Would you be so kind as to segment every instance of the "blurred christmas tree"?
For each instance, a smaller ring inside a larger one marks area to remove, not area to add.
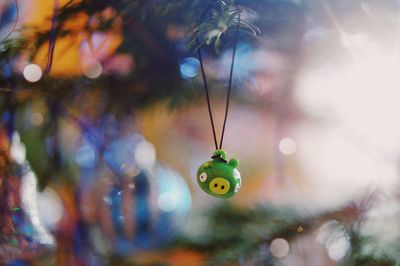
[[[33,259],[25,254],[12,256],[22,259],[20,263],[51,261],[56,265],[197,265],[312,265],[316,262],[349,265],[399,265],[399,240],[393,241],[392,248],[381,248],[375,238],[363,232],[366,214],[376,200],[371,194],[333,211],[321,211],[306,215],[292,208],[262,206],[246,208],[222,204],[206,212],[204,224],[190,229],[199,231],[195,236],[183,233],[176,237],[183,216],[191,206],[189,192],[179,175],[157,163],[152,145],[145,140],[139,129],[141,111],[161,103],[180,110],[203,101],[203,90],[199,77],[199,63],[193,52],[200,47],[211,62],[209,74],[217,99],[225,95],[225,84],[216,64],[233,45],[235,27],[239,21],[239,67],[235,89],[235,101],[265,108],[273,113],[279,125],[301,116],[292,100],[292,88],[302,54],[301,45],[306,25],[324,6],[313,1],[269,0],[212,0],[142,1],[138,0],[34,1],[14,0],[0,3],[0,38],[0,94],[3,131],[7,131],[10,139],[14,131],[19,132],[27,150],[27,158],[38,178],[40,190],[52,201],[62,204],[65,214],[48,224],[58,242],[57,256],[39,254]],[[271,57],[260,57],[269,68],[274,64],[287,64],[283,79],[275,80],[260,70],[259,64],[246,58],[248,49],[269,49],[277,52]],[[0,160],[0,200],[4,201],[12,188],[5,187],[10,165]],[[348,1],[328,1],[330,6],[341,9]],[[249,84],[254,85],[252,94],[239,89]],[[10,210],[2,207],[0,217],[9,216]],[[281,158],[276,155],[275,161],[280,175]],[[8,258],[1,258],[0,262],[19,263]],[[257,86],[252,83],[263,82],[266,77],[268,85]],[[306,248],[311,239],[317,239],[318,243]]]

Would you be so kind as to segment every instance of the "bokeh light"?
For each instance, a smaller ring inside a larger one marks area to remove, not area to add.
[[[327,246],[328,254],[331,259],[335,261],[339,261],[343,259],[347,254],[349,250],[350,246],[350,242],[344,235],[338,238]]]
[[[169,192],[161,193],[158,199],[158,205],[161,210],[167,212],[175,210],[177,206],[177,201],[176,197],[173,193]]]
[[[41,79],[43,72],[41,68],[36,64],[28,64],[23,70],[23,75],[26,80],[33,83],[38,81]]]
[[[322,224],[319,230],[317,237],[317,241],[325,246],[328,252],[330,258],[335,261],[339,261],[343,259],[348,253],[351,247],[349,237],[346,232],[345,227],[335,220],[331,220]]]
[[[48,186],[45,190],[37,195],[37,200],[39,216],[40,219],[47,228],[51,229],[55,229],[63,214],[63,206],[60,198],[56,191],[49,187]]]
[[[55,241],[54,238],[40,219],[39,215],[37,193],[37,177],[35,173],[31,170],[30,170],[28,165],[25,166],[28,166],[24,173],[22,178],[20,191],[21,195],[22,203],[22,207],[25,212],[29,218],[33,227],[35,228],[35,232],[40,243],[48,245],[54,245]]]
[[[32,113],[31,113],[30,117],[30,121],[33,125],[38,126],[42,124],[44,120],[44,118],[42,114],[38,112],[34,112]]]
[[[193,57],[189,57],[185,58],[179,62],[181,76],[186,79],[195,78],[193,77],[197,76],[200,70],[200,63],[198,59]]]
[[[190,192],[184,178],[174,171],[164,166],[157,165],[154,172],[155,176],[157,176],[157,180],[159,192],[159,196],[157,200],[158,205],[161,210],[165,212],[173,212],[179,214],[184,214],[190,209],[191,205],[191,199]]]
[[[12,136],[12,140],[11,151],[10,149],[11,156],[17,163],[21,164],[25,162],[26,156],[26,149],[25,145],[21,142],[20,136],[18,132],[14,132]]]
[[[113,170],[124,175],[135,176],[138,172],[138,167],[135,161],[135,149],[137,144],[139,140],[133,136],[134,137],[128,138],[120,138],[113,141],[109,144],[106,150],[104,155],[107,162],[109,166],[113,168]]]
[[[322,206],[338,206],[358,195],[361,190],[376,187],[389,193],[398,183],[398,166],[400,135],[400,126],[395,122],[395,116],[400,110],[400,105],[398,105],[400,80],[398,73],[400,62],[397,54],[397,41],[388,39],[384,41],[379,36],[368,33],[368,28],[353,34],[343,32],[337,42],[336,53],[342,56],[337,60],[327,53],[332,47],[328,45],[321,48],[319,56],[324,55],[324,60],[316,64],[312,63],[305,64],[298,80],[294,95],[297,103],[307,116],[312,118],[314,122],[298,130],[295,141],[308,144],[297,151],[298,159],[311,183],[317,188],[313,197],[319,199],[318,203]],[[318,155],[318,164],[314,162]],[[336,190],[341,192],[338,197]]]
[[[295,141],[291,138],[287,138],[289,137],[282,139],[279,143],[279,149],[282,154],[287,155],[291,155],[295,153],[296,151],[297,146]]]
[[[253,79],[252,75],[256,71],[261,69],[262,65],[261,63],[265,64],[264,59],[257,54],[257,50],[248,43],[241,42],[237,44],[234,64],[233,75],[236,85],[238,82],[249,81]],[[232,62],[232,58],[233,48],[227,50],[222,54],[219,62],[218,73],[218,77],[224,80],[228,79],[230,74],[229,70]]]
[[[98,60],[92,59],[84,63],[82,69],[85,76],[91,79],[95,79],[99,77],[102,74],[103,68],[101,64]]]
[[[90,168],[94,166],[96,162],[96,159],[97,157],[95,149],[89,144],[88,143],[84,143],[76,152],[75,155],[75,159],[78,165],[84,168]]]
[[[144,140],[138,143],[135,149],[134,154],[134,158],[138,166],[143,169],[150,169],[155,165],[156,159],[156,154],[154,146],[150,143]]]
[[[277,238],[273,240],[270,245],[270,250],[272,255],[277,258],[283,258],[287,256],[289,252],[290,248],[289,244],[285,239],[281,238]]]

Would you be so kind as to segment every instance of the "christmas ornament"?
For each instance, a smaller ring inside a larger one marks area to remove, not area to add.
[[[203,190],[209,194],[221,198],[227,198],[231,197],[236,194],[239,190],[241,185],[241,179],[239,171],[236,169],[239,163],[238,159],[232,159],[227,162],[227,156],[225,151],[221,150],[216,150],[212,156],[212,160],[205,163],[201,165],[197,172],[197,179],[198,183]]]
[[[236,51],[237,37],[239,29],[240,19],[240,15],[239,13],[235,37],[230,71],[226,105],[225,114],[220,141],[218,146],[211,106],[207,81],[204,69],[202,56],[200,48],[200,44],[198,39],[196,37],[197,49],[205,92],[210,120],[213,134],[214,142],[216,150],[212,156],[212,160],[205,163],[200,166],[197,172],[197,180],[202,190],[211,195],[220,198],[228,198],[233,196],[239,191],[241,184],[241,179],[239,171],[237,169],[239,162],[237,159],[231,159],[228,163],[226,152],[222,150],[222,146],[226,123],[228,114],[230,97],[232,84],[234,62]]]
[[[95,185],[97,189],[93,192],[99,196],[95,206],[97,205],[95,219],[86,221],[92,232],[92,241],[96,252],[105,255],[116,254],[124,256],[135,252],[160,248],[171,242],[179,231],[185,216],[190,208],[190,193],[184,178],[164,166],[158,165],[150,171],[140,171],[137,175],[130,177],[116,177],[110,172],[110,176],[106,177],[107,181],[103,178]]]
[[[190,207],[190,192],[184,178],[167,167],[161,165],[157,162],[154,146],[139,133],[125,134],[121,137],[120,131],[116,130],[103,139],[113,138],[101,153],[101,149],[95,150],[100,144],[90,143],[95,133],[100,130],[90,130],[85,126],[85,149],[81,149],[83,145],[78,149],[79,154],[77,162],[80,169],[81,206],[83,215],[83,220],[90,232],[89,246],[93,247],[96,254],[107,256],[115,254],[124,256],[139,251],[158,248],[166,245],[175,237],[180,229],[182,222]],[[94,152],[100,160],[86,162],[86,153],[91,154]],[[111,128],[114,123],[110,123],[107,128]]]

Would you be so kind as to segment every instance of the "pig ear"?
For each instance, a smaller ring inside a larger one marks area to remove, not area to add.
[[[234,168],[237,168],[239,164],[239,161],[236,159],[232,159],[227,163]]]

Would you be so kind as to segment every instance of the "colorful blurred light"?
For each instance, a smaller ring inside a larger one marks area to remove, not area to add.
[[[82,69],[85,76],[91,79],[93,79],[97,78],[102,74],[103,68],[101,64],[98,60],[93,59],[83,64],[83,69]]]
[[[113,170],[123,175],[134,176],[138,174],[138,165],[139,165],[136,161],[136,156],[135,154],[137,150],[136,147],[142,140],[138,140],[143,138],[142,136],[138,137],[133,136],[125,138],[119,138],[111,142],[108,146],[104,154],[104,157],[108,165],[113,168]],[[142,158],[145,162],[149,159],[147,158]],[[148,155],[146,152],[143,152],[143,156]]]
[[[138,166],[143,169],[150,169],[155,166],[156,158],[156,152],[154,146],[150,143],[144,140],[137,144],[134,154],[134,158]]]
[[[177,206],[177,201],[176,197],[173,193],[169,192],[161,193],[158,199],[158,205],[161,210],[167,212],[175,210]]]
[[[185,58],[179,62],[180,67],[180,71],[181,75],[184,79],[188,79],[193,78],[198,75],[198,74],[200,70],[200,64],[198,59],[194,57],[188,57],[186,58]]]
[[[18,132],[14,132],[12,136],[12,143],[10,152],[11,154],[12,159],[16,162],[20,164],[24,163],[26,158],[26,149],[25,145],[21,142],[19,133]]]
[[[39,81],[41,78],[43,73],[41,68],[36,64],[29,64],[24,68],[23,73],[23,75],[26,80],[33,83]]]
[[[317,237],[317,241],[323,245],[324,245],[328,252],[330,258],[335,261],[339,261],[345,257],[350,250],[351,246],[349,240],[349,238],[343,225],[338,222],[339,221],[333,220],[324,223],[320,228]]]
[[[61,200],[59,196],[56,191],[49,187],[48,186],[45,190],[37,195],[39,217],[42,222],[47,228],[51,229],[55,229],[63,214],[63,208]]]
[[[156,176],[159,190],[159,197],[157,201],[159,207],[162,211],[167,212],[173,212],[179,214],[184,214],[190,209],[191,205],[191,199],[190,192],[184,179],[182,176],[166,167],[159,165],[157,165],[155,169],[154,174]]]
[[[78,165],[84,168],[90,168],[95,166],[96,160],[96,152],[94,148],[89,144],[86,143],[80,147],[76,152],[75,155],[75,159]]]
[[[21,183],[21,192],[22,207],[31,222],[33,229],[34,233],[35,233],[39,243],[46,245],[54,245],[55,241],[53,237],[47,229],[40,219],[39,214],[37,196],[37,178],[35,173],[30,169],[29,165],[26,164],[23,166],[24,170]]]
[[[318,199],[318,206],[333,207],[342,204],[359,194],[361,190],[373,187],[391,193],[398,183],[398,159],[400,155],[400,126],[396,121],[396,116],[400,111],[398,100],[400,96],[400,77],[398,73],[400,62],[396,45],[397,41],[380,40],[378,36],[368,34],[367,30],[354,34],[343,33],[334,58],[327,53],[332,48],[330,44],[324,48],[313,58],[309,59],[310,63],[305,65],[300,73],[294,95],[297,102],[307,116],[312,118],[313,123],[304,124],[298,128],[296,139],[299,143],[308,143],[297,151],[299,161],[309,182],[314,188],[312,193],[306,192],[311,201]],[[313,60],[324,59],[318,63]]]
[[[253,51],[257,51],[248,43],[238,43],[237,46],[235,57],[233,77],[238,81],[251,79],[253,72],[260,69],[262,66],[260,63],[260,57],[257,58],[256,55],[259,56]],[[223,79],[227,79],[229,76],[229,70],[231,66],[233,49],[227,49],[222,55],[219,63],[218,74],[219,78]]]
[[[277,238],[273,240],[270,245],[270,250],[273,256],[277,258],[283,258],[287,256],[289,252],[290,248],[289,244],[285,239],[281,238]]]
[[[296,142],[291,138],[287,137],[283,139],[282,139],[279,144],[279,150],[280,150],[282,154],[287,155],[291,155],[295,153],[297,147]]]
[[[38,126],[42,124],[44,120],[43,115],[41,113],[37,112],[32,112],[34,113],[31,113],[30,117],[30,121],[33,125]]]

